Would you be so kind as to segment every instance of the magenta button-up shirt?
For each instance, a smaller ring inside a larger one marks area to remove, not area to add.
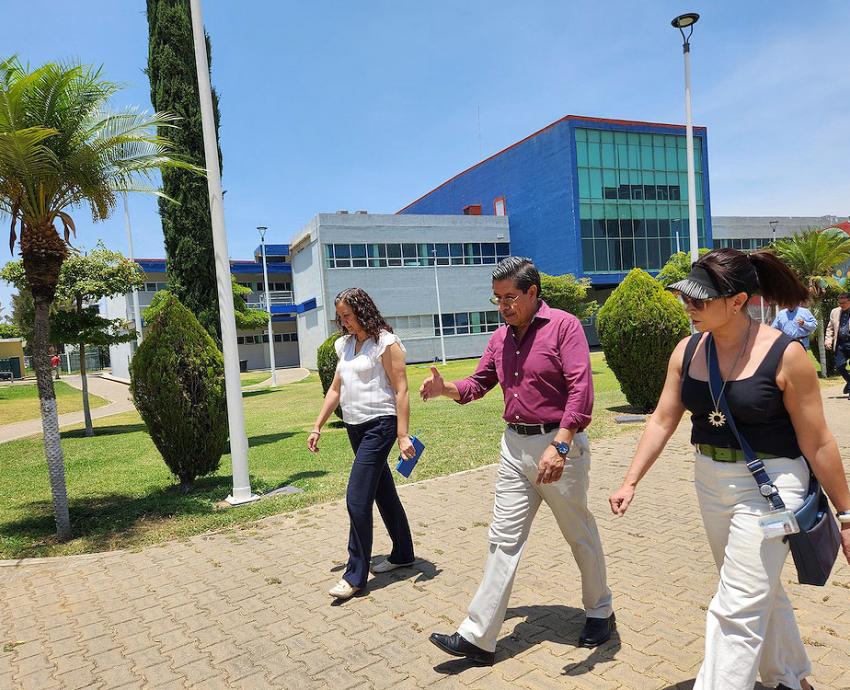
[[[474,373],[468,377],[455,383],[460,394],[460,403],[464,404],[482,397],[498,383],[502,386],[505,402],[504,420],[509,423],[536,424],[560,423],[561,428],[583,430],[590,424],[593,404],[593,388],[588,344],[579,320],[574,315],[550,307],[542,301],[522,341],[517,344],[512,326],[503,325],[493,333]]]

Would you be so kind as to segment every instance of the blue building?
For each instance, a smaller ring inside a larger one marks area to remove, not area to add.
[[[400,210],[399,214],[477,214],[508,215],[512,254],[530,256],[543,272],[590,278],[594,287],[604,290],[618,284],[633,266],[657,272],[675,250],[689,251],[688,194],[685,127],[677,125],[584,117],[568,115],[460,173]],[[699,246],[712,246],[710,214],[706,128],[694,127],[694,150]]]

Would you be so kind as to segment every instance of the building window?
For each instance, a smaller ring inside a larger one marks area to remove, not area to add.
[[[751,251],[761,248],[770,244],[773,238],[762,237],[760,238],[714,238],[713,243],[713,248],[732,248],[744,251]]]
[[[579,205],[579,219],[584,273],[622,273],[636,267],[658,271],[676,250],[689,251],[686,143],[684,136],[575,128]],[[705,209],[703,194],[701,137],[697,136],[694,143],[696,178],[697,223],[701,246],[705,246]]]
[[[434,265],[435,257],[438,266],[486,265],[493,265],[510,255],[510,244],[506,242],[471,242],[467,243],[407,243],[333,244],[324,245],[325,263],[327,268],[407,268],[430,267]],[[274,286],[282,285],[276,282]]]
[[[505,197],[497,197],[494,201],[494,216],[506,216],[506,202]]]
[[[485,312],[470,312],[446,313],[442,314],[443,326],[443,334],[447,336],[477,334],[495,331],[501,323],[499,311],[487,311]],[[433,317],[433,335],[440,336],[440,317],[436,313]]]

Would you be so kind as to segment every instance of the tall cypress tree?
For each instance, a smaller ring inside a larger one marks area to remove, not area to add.
[[[216,342],[220,344],[220,328],[207,179],[191,172],[174,168],[163,170],[163,191],[179,204],[161,199],[159,203],[167,258],[167,272],[170,289],[186,307],[190,309]],[[196,165],[205,167],[201,113],[199,99],[189,0],[147,0],[147,14],[149,29],[149,53],[147,73],[150,81],[152,104],[156,110],[170,112],[181,117],[177,128],[163,128],[159,133],[171,140],[175,154]],[[218,94],[212,90],[217,143],[218,141],[219,117]],[[207,51],[211,65],[211,44],[206,35]]]

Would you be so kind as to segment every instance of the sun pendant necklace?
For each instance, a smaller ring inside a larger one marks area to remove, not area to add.
[[[726,422],[726,416],[719,410],[720,403],[724,393],[727,382],[732,375],[748,343],[753,322],[750,318],[746,336],[740,349],[725,380],[721,376],[722,384],[721,389],[716,400],[709,382],[709,392],[713,403],[714,411],[708,414],[708,420],[710,424],[716,428],[721,428],[725,426]],[[709,348],[714,347],[713,337],[708,343]],[[709,350],[709,359],[711,354]]]

